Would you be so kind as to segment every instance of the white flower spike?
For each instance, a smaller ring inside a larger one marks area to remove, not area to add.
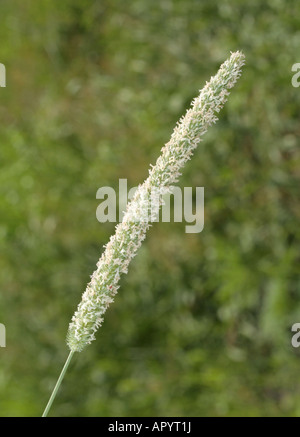
[[[162,149],[161,154],[149,172],[149,176],[143,184],[139,186],[132,200],[127,206],[122,222],[116,226],[116,232],[110,239],[100,259],[97,264],[97,268],[93,274],[69,326],[67,337],[67,343],[71,352],[80,351],[95,339],[95,334],[102,323],[104,314],[118,291],[120,275],[127,272],[128,266],[143,241],[150,226],[149,212],[153,221],[153,212],[150,208],[151,193],[155,190],[159,197],[159,204],[161,204],[161,195],[169,191],[180,175],[180,170],[191,157],[194,150],[209,127],[218,120],[216,115],[224,105],[231,89],[241,74],[241,69],[244,64],[244,55],[238,51],[231,54],[230,58],[222,64],[217,74],[208,81],[197,98],[193,99],[192,106],[180,120],[176,126],[170,140]]]

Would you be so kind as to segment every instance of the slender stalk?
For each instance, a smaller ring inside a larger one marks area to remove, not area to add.
[[[70,352],[66,361],[59,377],[51,395],[43,414],[42,417],[47,417],[49,411],[55,398],[62,381],[64,377],[71,360],[74,353],[74,351],[70,351]]]

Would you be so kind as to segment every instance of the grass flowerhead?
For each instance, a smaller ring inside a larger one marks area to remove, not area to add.
[[[96,332],[103,322],[103,316],[109,306],[113,301],[118,289],[121,275],[127,273],[130,262],[136,254],[144,239],[154,217],[159,212],[159,208],[151,209],[151,193],[157,192],[157,201],[161,204],[161,196],[171,190],[172,185],[177,182],[182,168],[191,156],[209,127],[217,121],[217,114],[224,105],[232,88],[241,74],[241,69],[244,64],[244,55],[238,51],[233,53],[221,66],[216,75],[211,78],[193,101],[191,107],[179,121],[176,126],[169,142],[163,147],[155,165],[151,167],[148,178],[138,188],[132,200],[128,205],[122,221],[116,226],[115,233],[109,240],[85,291],[69,326],[67,337],[67,343],[71,352],[80,351],[94,340]]]

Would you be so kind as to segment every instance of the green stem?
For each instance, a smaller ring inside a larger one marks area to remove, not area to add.
[[[65,363],[60,375],[54,388],[50,398],[45,409],[43,414],[42,417],[47,417],[49,411],[55,398],[62,381],[65,375],[67,369],[74,353],[74,351],[70,351],[69,355]]]

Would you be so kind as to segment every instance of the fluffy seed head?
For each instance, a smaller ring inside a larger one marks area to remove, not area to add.
[[[193,101],[191,107],[179,121],[176,126],[170,140],[162,149],[161,153],[154,166],[150,169],[148,177],[143,184],[139,186],[132,200],[127,206],[122,222],[116,226],[115,234],[109,240],[85,291],[69,326],[67,337],[67,344],[72,351],[80,351],[94,340],[96,332],[103,322],[103,316],[117,292],[121,274],[127,272],[130,261],[135,255],[145,237],[154,215],[158,213],[158,207],[153,214],[151,207],[151,194],[155,189],[158,194],[157,200],[161,205],[161,195],[169,191],[180,175],[180,170],[190,158],[209,127],[218,120],[216,115],[224,105],[231,89],[241,74],[241,69],[244,64],[244,55],[240,52],[231,53],[230,58],[223,63],[215,76],[211,78]]]

